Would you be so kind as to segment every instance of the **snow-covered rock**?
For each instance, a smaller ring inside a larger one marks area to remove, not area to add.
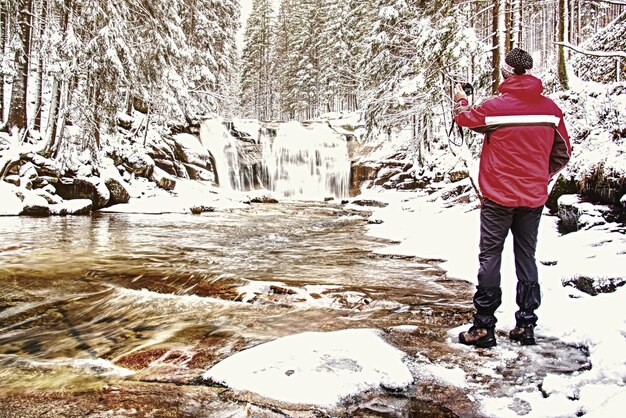
[[[217,364],[203,374],[203,378],[226,385],[234,389],[255,392],[262,396],[284,402],[330,406],[337,404],[345,397],[369,390],[382,388],[402,389],[414,382],[408,367],[403,363],[404,353],[386,343],[375,329],[349,329],[335,332],[310,332],[284,337],[235,354]]]
[[[15,216],[20,214],[24,210],[24,205],[22,201],[16,193],[18,189],[15,186],[5,182],[0,182],[0,202],[3,202],[0,205],[0,216]]]
[[[158,167],[154,167],[151,177],[157,184],[160,187],[166,190],[173,190],[176,185],[176,179],[165,171]]]
[[[594,205],[588,202],[583,202],[578,195],[573,195],[562,195],[558,200],[558,215],[562,222],[563,228],[568,231],[573,231],[592,228],[592,227],[605,224],[606,222],[603,214],[609,212],[609,207],[598,205]]]
[[[82,177],[78,178],[63,178],[56,184],[57,192],[64,200],[79,199],[91,199],[95,208],[102,208],[107,204],[111,196],[106,184],[96,177]]]
[[[89,199],[74,199],[70,200],[67,200],[57,204],[50,206],[50,210],[51,214],[64,216],[67,215],[89,215],[92,210],[92,201]]]
[[[47,200],[43,197],[33,192],[28,192],[30,193],[26,193],[25,198],[23,202],[24,207],[21,213],[22,215],[33,216],[48,216],[51,214],[49,204]]]
[[[48,204],[57,204],[62,202],[63,200],[61,197],[47,190],[43,189],[37,189],[33,191],[36,195],[43,197],[46,200]]]
[[[130,193],[128,185],[120,173],[119,169],[115,165],[114,161],[109,158],[103,158],[102,167],[100,174],[100,180],[104,183],[110,194],[110,198],[107,205],[111,205],[121,203],[127,203],[130,198]]]
[[[273,192],[266,190],[254,190],[256,191],[251,191],[247,193],[250,203],[278,203],[278,199]]]
[[[211,157],[209,153],[202,145],[196,136],[189,134],[178,134],[173,137],[176,145],[178,145],[177,150],[177,154],[181,161],[201,167],[206,169],[211,167]]]

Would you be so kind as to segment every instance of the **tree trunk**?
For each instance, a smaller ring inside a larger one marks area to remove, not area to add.
[[[2,4],[0,7],[0,25],[2,26],[0,30],[0,53],[3,58],[5,53],[5,48],[7,36],[7,17],[6,4]],[[4,95],[5,79],[4,71],[2,71],[2,78],[0,86],[0,124],[4,124],[4,120],[5,108],[4,103],[5,99]]]
[[[27,125],[27,96],[28,74],[30,55],[30,12],[32,4],[32,0],[20,0],[17,4],[19,12],[18,27],[19,25],[19,39],[20,45],[15,54],[16,75],[13,82],[11,99],[11,103],[7,125],[10,130],[14,128],[21,130],[26,129]]]
[[[503,53],[503,46],[504,40],[502,36],[504,13],[504,9],[502,6],[502,0],[494,0],[493,4],[492,27],[493,32],[492,43],[492,94],[498,94],[498,87],[501,81],[501,74],[500,70]]]
[[[46,156],[50,155],[55,147],[56,131],[56,119],[58,114],[59,100],[59,81],[55,76],[52,81],[51,89],[50,106],[48,112],[47,126],[45,135],[46,141],[46,145],[44,149],[44,152]]]
[[[58,147],[57,139],[58,125],[58,118],[61,102],[60,85],[60,81],[55,75],[52,80],[50,106],[48,113],[46,133],[46,146],[44,150],[45,155],[49,156],[55,154]],[[72,11],[72,1],[68,0],[66,7],[63,8],[63,14],[61,20],[64,32],[66,35],[69,27],[70,17]]]
[[[567,90],[569,87],[566,64],[566,55],[563,43],[567,42],[566,36],[567,32],[567,0],[559,0],[558,41],[562,43],[558,47],[558,79],[562,89]]]
[[[37,82],[36,105],[36,112],[34,120],[34,130],[41,131],[42,98],[43,96],[44,70],[43,72],[44,65],[43,56],[41,45],[45,31],[47,16],[47,0],[41,0],[41,21],[39,29],[39,43],[37,72],[38,72]]]

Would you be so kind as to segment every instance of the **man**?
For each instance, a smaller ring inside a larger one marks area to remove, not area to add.
[[[498,89],[501,95],[490,99],[475,108],[469,108],[466,96],[459,85],[455,87],[454,99],[457,104],[455,119],[457,124],[485,134],[480,161],[479,186],[483,197],[480,218],[480,234],[478,284],[473,300],[475,308],[473,327],[459,334],[459,343],[481,347],[490,347],[496,345],[494,330],[496,322],[495,312],[501,303],[500,272],[502,248],[510,229],[513,235],[517,288],[516,301],[519,309],[515,314],[516,326],[509,334],[510,339],[525,345],[535,345],[534,330],[537,320],[535,310],[539,307],[541,299],[535,255],[539,223],[544,205],[548,198],[548,181],[567,164],[571,154],[571,148],[561,109],[550,99],[542,95],[543,87],[541,80],[531,75],[529,71],[533,66],[532,56],[516,47],[508,53],[501,69],[504,80]]]

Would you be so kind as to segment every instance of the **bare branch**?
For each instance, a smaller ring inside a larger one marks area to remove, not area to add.
[[[588,51],[577,47],[565,42],[555,42],[555,44],[560,45],[573,50],[578,53],[580,53],[584,55],[600,57],[615,57],[626,58],[626,52],[622,51]]]
[[[622,0],[596,0],[603,3],[605,3],[614,5],[625,6],[626,6],[626,1]]]

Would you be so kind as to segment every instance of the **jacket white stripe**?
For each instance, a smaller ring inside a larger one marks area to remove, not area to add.
[[[512,115],[510,116],[489,116],[485,117],[485,122],[487,126],[498,125],[507,125],[511,124],[513,125],[536,124],[544,123],[553,125],[558,126],[560,119],[553,115]]]

